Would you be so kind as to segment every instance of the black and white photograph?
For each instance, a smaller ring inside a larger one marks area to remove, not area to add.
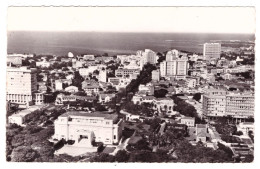
[[[197,7],[172,6],[162,7],[103,7],[58,7],[9,6],[7,10],[7,45],[5,69],[6,78],[5,95],[6,106],[5,127],[5,159],[7,163],[23,162],[40,163],[44,162],[53,163],[171,163],[174,168],[174,163],[254,163],[255,115],[255,52],[256,12],[255,7],[213,7],[209,6]]]

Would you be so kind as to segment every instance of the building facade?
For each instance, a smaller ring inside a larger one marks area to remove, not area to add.
[[[227,116],[231,116],[235,118],[243,118],[254,117],[254,95],[250,94],[228,94],[226,97],[226,114]]]
[[[152,73],[152,80],[157,81],[161,80],[160,79],[160,71],[158,70],[153,70]]]
[[[166,60],[160,63],[160,75],[163,77],[172,77],[176,79],[185,79],[187,75],[188,65],[188,59],[186,55],[176,50],[170,50],[172,51],[168,51],[166,55]]]
[[[124,69],[123,68],[115,70],[115,76],[118,77],[125,77],[123,78],[128,77],[133,77],[133,75],[137,75],[136,76],[140,74],[140,70],[138,69]]]
[[[99,73],[99,80],[98,78],[99,82],[105,82],[106,84],[107,80],[107,72],[104,68],[104,70],[100,70]]]
[[[6,99],[12,103],[16,103],[22,105],[27,105],[32,104],[34,94],[37,90],[37,85],[36,70],[35,68],[31,69],[27,69],[27,67],[21,67],[19,68],[7,68],[7,78]]]
[[[118,144],[120,140],[122,135],[123,125],[123,120],[118,118],[118,115],[112,114],[104,114],[96,112],[97,113],[90,113],[75,111],[70,111],[58,117],[58,119],[54,122],[55,126],[55,133],[53,138],[56,139],[74,140],[78,142],[83,139],[88,140],[87,143],[94,141],[98,142],[102,142],[105,144]]]
[[[214,59],[218,59],[220,58],[221,50],[221,44],[219,43],[205,43],[203,47],[203,56],[204,56],[208,59],[206,60]]]
[[[203,95],[203,115],[207,117],[218,117],[225,116],[226,106],[226,96],[227,92],[223,90],[211,89],[213,90],[209,90],[206,94]]]
[[[237,119],[242,119],[247,118],[254,117],[254,94],[240,93],[227,93],[226,91],[216,90],[211,91],[213,92],[209,92],[203,95],[203,105],[202,103],[203,109],[203,115],[207,117],[215,117],[226,116],[230,116]]]

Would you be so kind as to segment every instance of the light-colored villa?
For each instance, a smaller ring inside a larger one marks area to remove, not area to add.
[[[91,146],[93,141],[99,142],[103,142],[105,144],[118,144],[121,138],[122,134],[123,124],[123,120],[118,118],[118,115],[114,114],[106,114],[99,112],[92,113],[88,113],[81,111],[70,111],[58,117],[54,124],[55,124],[55,133],[52,139],[59,139],[57,140],[65,139],[66,141],[70,140],[74,140],[76,144],[82,143],[86,146]]]

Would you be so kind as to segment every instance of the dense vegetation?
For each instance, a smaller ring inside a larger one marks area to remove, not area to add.
[[[185,116],[191,117],[195,117],[195,122],[198,123],[205,123],[204,121],[200,119],[195,108],[191,105],[187,103],[183,100],[179,98],[176,96],[172,96],[172,100],[173,99],[175,104],[177,105],[175,107],[174,105],[174,110],[179,112],[181,114]]]

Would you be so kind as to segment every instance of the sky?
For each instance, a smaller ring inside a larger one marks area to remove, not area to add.
[[[251,7],[8,7],[7,24],[7,30],[10,31],[85,31],[108,32],[181,32],[212,33],[255,33],[255,8]]]

